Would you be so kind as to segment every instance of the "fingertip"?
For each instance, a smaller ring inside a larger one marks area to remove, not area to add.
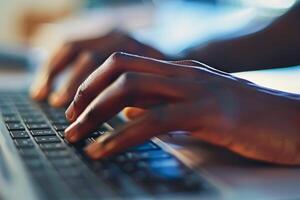
[[[38,91],[37,93],[36,88],[30,88],[29,94],[32,99],[37,100],[38,96]]]
[[[125,116],[126,117],[131,120],[135,119],[145,113],[145,110],[137,108],[130,107],[126,107],[123,111],[123,113]]]
[[[41,86],[37,87],[32,87],[30,90],[30,95],[32,99],[39,101],[45,100],[47,96],[48,93],[46,88],[45,88]]]
[[[105,154],[104,149],[103,147],[102,149],[102,145],[97,142],[95,142],[87,146],[84,150],[86,155],[90,157],[91,159],[96,160],[103,158]]]
[[[65,105],[66,103],[66,97],[63,95],[59,93],[55,92],[53,93],[49,96],[49,102],[51,106],[56,107],[61,107]]]
[[[66,128],[65,133],[65,138],[71,143],[75,143],[79,140],[78,135],[77,128],[77,124],[75,121],[74,123],[70,125],[70,126]]]
[[[65,115],[67,119],[68,120],[72,122],[74,121],[75,116],[74,105],[74,104],[73,101],[67,109],[65,113]]]

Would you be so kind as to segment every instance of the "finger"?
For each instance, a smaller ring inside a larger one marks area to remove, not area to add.
[[[101,56],[99,56],[98,52],[83,52],[74,63],[74,66],[70,75],[69,79],[56,91],[51,94],[49,100],[50,104],[55,107],[60,107],[66,105],[66,104],[71,102],[72,98],[73,99],[77,89],[79,86],[84,80],[101,62],[103,60]]]
[[[114,133],[110,135],[101,136],[93,143],[88,146],[85,150],[86,154],[93,159],[100,159],[107,156],[117,153],[126,149],[129,147],[141,144],[155,136],[156,136],[172,131],[176,131],[180,130],[191,131],[195,129],[195,125],[192,124],[192,120],[185,123],[181,123],[186,120],[187,114],[194,116],[195,114],[195,108],[192,106],[187,104],[177,105],[179,104],[174,104],[169,106],[156,108],[151,110],[144,115],[128,123],[122,128]],[[191,108],[188,110],[192,113],[187,113],[187,108]],[[203,118],[207,117],[207,115],[203,115]]]
[[[124,116],[131,120],[135,119],[139,117],[147,112],[145,109],[130,107],[125,107],[127,108],[123,109],[123,112]]]
[[[94,50],[93,52],[87,51],[80,54],[74,63],[74,66],[72,70],[71,75],[69,79],[58,91],[54,92],[50,95],[50,104],[55,107],[60,107],[65,105],[70,102],[72,98],[74,98],[76,91],[79,86],[84,80],[96,67],[102,63],[99,61],[104,61],[109,55],[117,49],[121,50],[125,50],[129,52],[134,52],[138,50],[143,52],[146,46],[141,44],[134,40],[126,37],[119,33],[112,33],[103,37],[86,40],[81,41],[76,43],[79,48],[84,48]]]
[[[41,71],[37,76],[35,80],[32,85],[30,92],[32,98],[38,100],[44,100],[48,95],[51,90],[53,80],[59,73],[67,67],[67,65],[71,63],[79,52],[79,50],[76,45],[73,45],[73,43],[70,43],[65,45],[61,48],[59,50],[50,60],[46,65],[44,65]]]
[[[161,61],[149,58],[142,57],[123,53],[114,53],[110,58],[106,60],[102,66],[100,67],[88,77],[78,89],[73,101],[69,107],[66,112],[66,116],[70,121],[74,121],[83,111],[90,102],[109,85],[119,77],[122,73],[127,72],[136,72],[156,74],[171,77],[177,77],[183,79],[188,79],[192,80],[199,79],[206,79],[209,75],[209,73],[203,72],[197,68],[193,67],[186,67],[185,65],[175,64],[170,63],[165,61]]]
[[[101,93],[85,110],[70,127],[67,128],[65,134],[66,138],[71,142],[76,142],[85,137],[90,133],[98,128],[100,124],[106,121],[121,111],[124,107],[131,106],[145,108],[160,105],[166,102],[170,103],[180,101],[189,97],[186,92],[186,88],[190,88],[189,92],[198,93],[198,88],[193,91],[192,87],[196,84],[186,83],[182,80],[176,80],[173,78],[168,78],[156,75],[133,73],[128,73],[123,75],[116,81]]]

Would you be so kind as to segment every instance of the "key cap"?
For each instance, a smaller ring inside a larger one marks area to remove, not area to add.
[[[6,125],[8,129],[8,130],[12,131],[13,130],[25,130],[25,127],[20,123],[6,123]]]
[[[37,158],[33,158],[35,159],[27,159],[25,160],[25,164],[28,168],[32,170],[33,169],[41,169],[43,167],[43,163],[41,159]]]
[[[169,164],[175,166],[166,166],[168,167],[163,166],[159,166],[159,164],[153,165],[155,166],[150,166],[149,170],[151,170],[154,175],[161,177],[159,178],[168,179],[179,179],[184,178],[184,170],[183,170],[178,166],[175,165],[175,163]]]
[[[68,150],[59,150],[49,151],[45,150],[44,152],[47,157],[57,159],[66,158],[70,157],[70,154]]]
[[[63,169],[60,169],[58,170],[59,174],[65,178],[80,178],[82,176],[80,171],[76,170],[75,168],[67,169],[61,168]]]
[[[10,131],[10,133],[13,139],[22,138],[29,138],[29,136],[27,132],[28,131],[22,130],[24,131]]]
[[[17,147],[22,148],[29,148],[34,146],[33,141],[32,143],[31,139],[16,139],[14,140]]]
[[[4,116],[3,118],[4,122],[9,123],[20,123],[20,120],[17,116],[13,115],[7,115],[9,116]]]
[[[39,136],[35,137],[36,142],[39,143],[57,143],[61,142],[59,138],[56,136]]]
[[[61,118],[55,118],[50,121],[54,124],[58,124],[56,125],[61,124],[68,124],[69,123],[66,119],[65,117]]]
[[[99,131],[97,131],[92,133],[91,132],[90,137],[95,139],[102,135]]]
[[[152,150],[154,151],[137,152],[130,152],[126,153],[127,158],[132,160],[149,159],[159,159],[168,158],[171,156],[165,152],[161,150]]]
[[[35,148],[31,148],[29,149],[20,149],[20,150],[19,152],[22,157],[27,158],[35,158],[39,157],[39,155],[36,149]]]
[[[51,159],[50,161],[54,166],[54,167],[58,168],[62,168],[71,167],[75,165],[75,161],[74,163],[73,159],[67,158],[65,159]]]
[[[43,119],[43,116],[41,114],[35,113],[20,113],[21,117],[24,119],[30,118],[35,119]]]
[[[1,110],[2,115],[16,115],[16,112],[10,109],[3,109],[5,110]]]
[[[30,123],[46,123],[46,121],[42,118],[29,117],[25,117],[23,118],[24,122],[29,124]]]
[[[146,151],[158,149],[158,145],[157,147],[154,143],[150,142],[147,142],[147,143],[140,145],[130,148],[129,147],[129,151]]]
[[[54,124],[54,129],[57,131],[63,131],[69,126],[66,124],[56,124],[55,126]]]
[[[42,130],[32,130],[31,132],[33,136],[54,136],[56,135],[54,131],[50,129],[46,129]]]
[[[40,143],[39,145],[42,150],[55,150],[60,149],[64,149],[67,147],[62,143]]]
[[[29,128],[28,129],[32,130],[33,129],[50,129],[49,125],[45,123],[36,123],[38,124],[34,123],[29,123],[25,125]]]

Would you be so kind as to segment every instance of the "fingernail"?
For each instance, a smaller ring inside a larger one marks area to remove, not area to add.
[[[65,137],[69,142],[74,143],[78,141],[77,125],[79,123],[75,122],[71,124],[65,131]]]
[[[73,101],[68,108],[65,113],[66,118],[70,121],[74,121],[75,114],[74,110]]]
[[[32,87],[30,91],[31,95],[32,98],[37,100],[41,100],[46,96],[47,90],[46,92],[47,80],[46,75],[42,74],[33,82],[33,83]]]
[[[32,98],[38,100],[40,95],[39,96],[41,88],[39,87],[32,87],[30,91],[30,94]]]
[[[85,148],[85,153],[91,158],[97,160],[95,159],[100,159],[109,155],[112,148],[112,147],[109,142],[110,140],[111,142],[111,134],[105,134],[97,139],[96,142],[95,142],[91,144]]]
[[[57,107],[63,106],[65,97],[64,96],[59,94],[60,93],[52,93],[49,98],[49,102],[52,106]]]
[[[105,148],[102,146],[103,145],[96,142],[92,144],[91,144],[87,147],[86,147],[84,151],[85,151],[85,152],[90,158],[95,159],[99,159],[104,157],[105,153]]]

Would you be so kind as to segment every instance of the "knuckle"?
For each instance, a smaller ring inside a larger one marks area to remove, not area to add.
[[[119,86],[124,89],[132,91],[130,90],[132,90],[136,87],[138,83],[139,77],[138,73],[130,72],[125,72],[127,73],[123,73],[119,78],[118,81],[120,85]]]
[[[77,90],[73,103],[74,103],[74,107],[77,108],[80,101],[80,99],[85,98],[83,97],[87,96],[87,89],[86,89],[87,87],[85,82],[83,82],[79,87]]]
[[[200,62],[195,60],[182,60],[178,61],[175,61],[175,63],[183,64],[184,65],[196,66],[200,66],[204,65]]]
[[[140,78],[138,73],[130,72],[126,72],[119,77],[117,81],[117,86],[120,90],[121,91],[121,95],[124,97],[124,100],[127,105],[134,105],[135,103],[141,95],[140,96],[140,91],[138,85],[138,81]]]
[[[95,57],[93,52],[89,51],[83,51],[80,56],[82,59],[87,60],[89,61],[94,59],[94,57]]]
[[[112,69],[116,71],[122,71],[122,64],[123,66],[126,58],[126,57],[125,53],[121,52],[116,52],[112,53],[109,57],[106,62],[110,63],[109,64],[108,66]]]
[[[94,65],[92,64],[97,63],[98,58],[95,52],[89,51],[85,51],[81,53],[79,57],[80,62],[87,63],[89,65]]]
[[[126,61],[126,60],[128,56],[126,53],[122,52],[115,52],[113,53],[112,53],[110,57],[109,58],[109,59],[112,63],[119,64],[125,61]]]
[[[98,118],[98,114],[97,110],[93,107],[92,107],[90,108],[89,108],[87,112],[86,112],[82,121],[85,123],[89,123],[90,124],[96,122]]]
[[[200,61],[192,60],[187,60],[183,61],[188,65],[197,66],[202,66],[202,63],[198,62]]]
[[[85,82],[83,82],[79,87],[77,91],[77,95],[76,96],[80,98],[81,97],[86,96],[87,92],[87,86]]]
[[[78,46],[76,42],[74,41],[68,41],[64,43],[62,48],[66,50],[72,51],[73,50],[77,49],[77,45]]]
[[[168,117],[166,112],[164,112],[164,110],[160,108],[158,109],[157,109],[149,115],[149,120],[154,124],[157,126],[163,127],[166,126],[167,121]]]

